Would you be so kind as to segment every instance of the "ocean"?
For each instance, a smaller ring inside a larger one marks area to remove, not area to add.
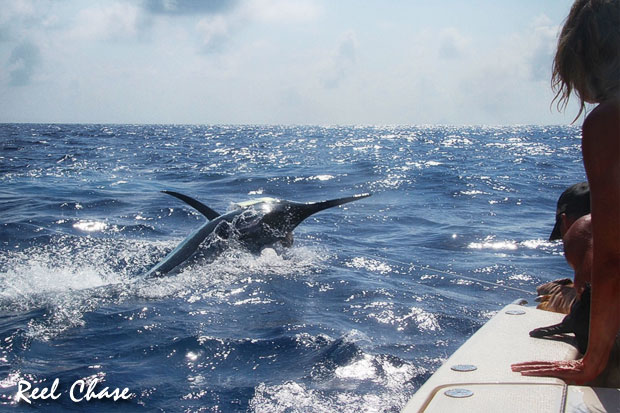
[[[0,124],[0,410],[5,411],[39,411],[238,412],[397,412],[444,360],[503,306],[523,297],[532,304],[537,284],[572,275],[559,242],[547,241],[553,225],[557,198],[567,186],[586,179],[581,159],[580,130],[577,126],[264,126]],[[230,247],[213,262],[190,261],[178,271],[161,278],[143,279],[145,273],[205,220],[197,211],[161,191],[172,190],[197,198],[220,213],[230,210],[235,202],[264,197],[310,202],[370,192],[373,196],[311,216],[296,229],[293,248],[265,248],[259,255]],[[51,397],[14,401],[21,381],[40,388],[56,386]],[[96,394],[103,389],[129,389],[130,399],[85,399],[89,383]]]

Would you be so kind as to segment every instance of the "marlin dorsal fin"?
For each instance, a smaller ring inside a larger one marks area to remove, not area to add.
[[[197,200],[188,196],[172,191],[163,190],[162,192],[168,194],[177,198],[183,201],[194,208],[205,216],[209,220],[213,220],[221,215],[209,207]]]

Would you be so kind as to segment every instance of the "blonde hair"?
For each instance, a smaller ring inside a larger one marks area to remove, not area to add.
[[[557,101],[557,107],[560,112],[567,107],[570,95],[574,91],[580,101],[580,109],[575,120],[584,112],[586,102],[601,102],[617,95],[620,90],[620,0],[576,0],[572,7],[559,36],[557,49],[553,64],[552,88],[556,94],[552,102]]]

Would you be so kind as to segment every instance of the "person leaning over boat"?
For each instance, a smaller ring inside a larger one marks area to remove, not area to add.
[[[589,187],[587,182],[581,182],[571,186],[562,193],[557,202],[555,225],[549,238],[550,242],[562,238],[565,257],[567,261],[574,270],[574,280],[567,278],[552,281],[536,287],[540,302],[536,308],[561,313],[568,314],[574,301],[584,288],[586,283],[590,282],[592,255],[592,246]]]
[[[523,362],[512,365],[512,369],[524,375],[557,377],[571,383],[584,384],[596,378],[606,366],[617,335],[620,330],[620,46],[620,0],[577,0],[573,5],[560,34],[553,66],[553,85],[559,99],[558,106],[564,109],[573,91],[582,103],[578,116],[585,110],[585,102],[598,104],[587,116],[582,126],[582,153],[591,195],[591,218],[593,251],[591,281],[592,288],[590,318],[589,343],[586,353],[582,359],[576,360]]]

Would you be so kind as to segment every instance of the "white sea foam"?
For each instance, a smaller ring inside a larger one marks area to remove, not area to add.
[[[267,276],[295,276],[320,270],[322,263],[329,256],[322,250],[309,247],[295,247],[278,253],[273,249],[267,248],[259,255],[232,249],[226,251],[214,261],[209,263],[193,262],[177,272],[161,278],[143,279],[140,271],[152,266],[179,242],[174,240],[163,241],[116,240],[85,237],[62,236],[46,245],[33,247],[20,251],[4,251],[0,253],[0,312],[22,312],[45,307],[47,316],[29,324],[29,336],[47,340],[69,328],[83,324],[82,318],[85,313],[108,303],[123,301],[129,298],[156,299],[174,297],[193,302],[218,294],[225,298],[235,293],[228,287],[252,274],[256,277]],[[263,304],[271,301],[265,297],[251,297],[234,300],[238,304]],[[257,282],[250,278],[247,282]]]
[[[540,239],[536,239],[520,241],[512,240],[498,240],[493,236],[487,236],[484,240],[476,242],[472,242],[468,244],[468,248],[482,250],[486,249],[499,251],[504,250],[514,251],[520,249],[536,249],[552,247],[554,244],[548,241]]]
[[[468,245],[468,248],[473,249],[478,249],[483,250],[481,249],[502,250],[517,250],[518,246],[515,241],[496,241],[491,239],[480,242],[473,242]]]
[[[391,272],[392,270],[391,266],[379,260],[362,257],[354,257],[351,261],[345,262],[345,266],[352,268],[359,269],[365,269],[373,272],[377,272],[381,274],[386,274]]]
[[[348,411],[381,412],[394,410],[403,406],[409,396],[410,381],[426,371],[410,363],[379,355],[362,354],[347,364],[338,367],[321,383],[308,384],[291,381],[276,385],[260,384],[256,387],[254,396],[250,401],[251,410],[258,413],[265,412],[275,413],[282,412],[292,413],[301,412],[323,412]],[[360,394],[357,390],[357,386],[371,385],[375,390],[371,393]]]
[[[402,309],[395,309],[391,302],[374,302],[364,307],[365,310],[372,310],[367,314],[368,318],[373,319],[380,323],[395,326],[397,331],[402,331],[410,325],[413,325],[421,331],[433,331],[440,330],[440,325],[435,315],[418,307],[411,307],[406,314]]]

